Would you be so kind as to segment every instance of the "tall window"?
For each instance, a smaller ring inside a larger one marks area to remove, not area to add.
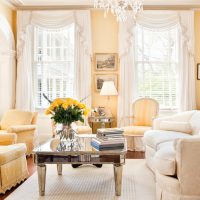
[[[136,78],[137,97],[148,97],[156,99],[159,103],[161,109],[177,109],[178,106],[177,101],[177,90],[178,50],[178,28],[174,28],[170,30],[161,31],[157,30],[153,30],[147,29],[137,24],[136,31],[135,51],[136,73]]]
[[[35,102],[36,108],[44,108],[48,106],[48,102],[43,98],[42,94],[44,93],[52,100],[59,97],[74,97],[74,79],[75,75],[74,58],[74,23],[64,28],[56,30],[50,30],[44,29],[37,27],[34,30],[34,74]]]

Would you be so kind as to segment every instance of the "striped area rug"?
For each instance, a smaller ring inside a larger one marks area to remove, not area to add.
[[[122,194],[119,198],[115,196],[115,190],[113,172],[113,166],[104,164],[102,168],[97,168],[93,166],[89,165],[84,165],[80,167],[75,169],[70,166],[72,165],[63,165],[63,176],[58,176],[57,173],[56,165],[47,165],[46,186],[46,193],[44,197],[40,197],[38,191],[37,172],[35,173],[12,193],[12,194],[7,197],[6,200],[64,200],[134,200],[155,200],[155,182],[153,173],[147,168],[145,164],[145,160],[133,159],[127,159],[126,164],[123,169]]]

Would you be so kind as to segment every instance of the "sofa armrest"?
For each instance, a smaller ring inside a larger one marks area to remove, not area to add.
[[[177,176],[179,180],[181,186],[181,190],[182,190],[184,194],[200,195],[200,189],[199,191],[200,185],[200,174],[199,176],[200,170],[200,136],[194,136],[190,138],[181,139],[177,140],[175,144],[176,153],[177,171]]]
[[[11,145],[16,143],[17,139],[17,135],[14,133],[1,133],[0,136],[0,145]]]
[[[7,132],[12,133],[16,133],[28,131],[34,131],[36,129],[36,125],[14,125],[16,126],[12,126],[7,129]]]

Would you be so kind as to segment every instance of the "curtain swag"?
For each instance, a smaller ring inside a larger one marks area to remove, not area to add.
[[[48,29],[57,29],[62,28],[72,23],[75,23],[75,57],[76,79],[76,96],[79,100],[89,96],[85,102],[89,107],[91,104],[90,90],[91,78],[91,57],[92,53],[91,44],[91,33],[90,10],[77,10],[75,11],[17,11],[17,31],[18,29],[17,38],[17,57],[18,61],[17,68],[17,85],[16,104],[16,108],[27,110],[34,110],[34,101],[32,77],[32,66],[33,32],[33,28],[37,26]],[[84,75],[80,75],[81,72]]]
[[[132,116],[132,103],[136,97],[135,90],[136,81],[134,77],[135,76],[134,61],[134,39],[135,35],[134,29],[137,24],[141,25],[145,28],[153,30],[168,30],[176,26],[179,28],[180,43],[179,50],[179,67],[178,71],[179,75],[178,88],[179,94],[177,95],[179,100],[179,107],[180,111],[192,110],[196,108],[195,97],[195,83],[194,48],[194,11],[144,11],[138,15],[135,22],[132,20],[127,20],[127,23],[119,23],[119,45],[120,67],[120,71],[121,77],[120,82],[118,106],[118,125],[120,125],[121,119],[127,116]],[[128,125],[132,123],[128,120],[124,125]]]

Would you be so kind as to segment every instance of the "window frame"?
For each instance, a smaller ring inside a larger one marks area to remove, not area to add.
[[[146,64],[150,64],[155,65],[157,62],[159,65],[163,65],[167,63],[167,61],[157,61],[141,59],[136,59],[140,57],[138,57],[136,48],[138,47],[138,35],[137,26],[138,26],[142,27],[142,44],[142,49],[144,49],[144,31],[145,27],[143,27],[142,26],[142,25],[137,24],[135,27],[135,35],[134,50],[134,54],[135,72],[135,79],[134,77],[136,88],[135,86],[136,91],[135,93],[138,99],[144,97],[155,98],[151,96],[153,95],[146,95],[140,96],[138,90],[138,83],[139,85],[138,76],[138,64],[142,64],[143,66]],[[175,107],[169,106],[171,107],[160,107],[160,112],[164,114],[171,113],[175,113],[179,110],[178,97],[178,90],[177,92],[178,86],[178,75],[175,75],[176,81],[176,101],[176,105]],[[179,68],[179,63],[178,59],[179,51],[178,46],[179,48],[179,30],[178,26],[171,28],[176,28],[177,40],[176,39],[177,44],[176,45],[178,52],[176,53],[177,57],[177,63],[176,61],[168,62],[169,63],[172,65],[176,65],[177,71]],[[154,29],[145,28],[148,30],[148,29],[151,31],[157,31]],[[158,30],[158,32],[163,32],[160,30]],[[142,56],[143,56],[144,59],[144,53]],[[172,96],[172,94],[168,95],[171,96]],[[168,49],[170,49],[169,46]],[[170,29],[169,30],[170,32]]]
[[[44,35],[43,35],[41,39],[42,43],[41,48],[40,45],[39,47],[37,42],[37,37],[34,36],[38,33],[35,33],[37,28],[42,30],[43,31],[44,30],[43,34],[44,34],[45,30],[46,29],[47,31],[51,31],[51,29],[48,29],[42,27],[38,27],[38,26],[34,28],[33,39],[33,80],[34,100],[35,109],[42,112],[44,110],[48,107],[47,102],[46,106],[43,102],[47,100],[41,101],[41,106],[37,101],[39,101],[39,95],[40,93],[42,97],[43,90],[39,91],[38,88],[38,83],[37,83],[39,79],[38,70],[38,65],[42,66],[41,67],[41,70],[44,70],[44,67],[48,66],[48,62],[50,67],[51,67],[52,63],[58,64],[64,68],[68,69],[67,68],[68,63],[71,62],[73,66],[69,68],[69,69],[73,71],[73,90],[73,98],[75,95],[75,82],[76,78],[75,59],[75,23],[73,22],[67,26],[63,28],[63,31],[67,31],[68,27],[69,29],[69,33],[71,28],[73,29],[73,47],[68,46],[67,44],[65,48],[65,42],[63,39],[63,35],[60,42],[61,45],[55,45],[55,39],[54,37],[53,41],[53,46],[49,44],[52,42],[47,43],[47,39],[43,41]],[[39,48],[43,49],[45,51],[44,56],[44,57],[48,55],[47,52],[48,49],[54,49],[53,54],[54,55],[50,54],[53,58],[52,60],[41,60],[37,59],[38,57],[38,50]],[[68,79],[71,75],[71,71],[69,74],[69,71],[65,71],[65,77],[63,72],[58,77],[63,76],[60,80],[61,84],[60,85],[60,91],[59,99],[65,97],[60,95],[62,94],[68,91],[67,90],[64,92],[63,87],[63,82]],[[63,54],[62,58],[67,58],[65,59],[54,59],[56,55],[56,49],[60,49],[60,55]],[[72,52],[73,56],[71,58],[69,57],[65,57],[64,52],[67,48],[69,52]],[[55,88],[51,91],[52,94],[55,93],[52,97],[57,93],[56,87],[56,83],[51,86]],[[44,82],[45,81],[49,79],[48,78],[52,79],[53,76],[53,82],[57,81],[53,74],[49,76],[51,77],[45,78]],[[46,89],[45,93],[48,93],[48,89],[47,82],[46,83]],[[42,75],[43,77],[44,72],[41,72],[41,77]],[[53,28],[52,32],[57,31]],[[67,84],[66,82],[66,88],[67,86],[68,82]],[[52,38],[48,39],[52,40]],[[46,43],[46,47],[45,45],[44,43]],[[69,48],[72,48],[73,52],[71,49]],[[42,81],[42,77],[40,78]],[[55,97],[53,98],[57,98],[59,97]],[[67,94],[66,97],[68,97]]]

